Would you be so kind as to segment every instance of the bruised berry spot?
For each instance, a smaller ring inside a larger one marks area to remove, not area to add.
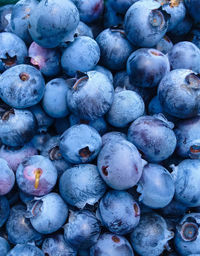
[[[112,236],[112,240],[116,243],[119,243],[120,241],[119,237],[115,236]]]
[[[137,174],[138,172],[138,168],[136,164],[134,164],[134,169],[136,172]]]
[[[90,151],[88,146],[79,150],[79,155],[84,158],[88,158],[94,153]]]
[[[135,214],[135,218],[136,217],[140,216],[140,211],[138,205],[135,203],[133,206]]]
[[[30,77],[27,73],[23,72],[19,74],[20,79],[23,81],[28,81]]]
[[[108,176],[108,171],[107,170],[108,166],[102,166],[102,171],[105,176]]]
[[[11,58],[7,52],[6,54],[6,58],[3,58],[1,59],[3,63],[7,66],[11,66],[15,64],[16,64],[17,58],[17,56],[16,55],[12,57]]]

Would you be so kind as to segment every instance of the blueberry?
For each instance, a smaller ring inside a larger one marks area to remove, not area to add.
[[[105,1],[104,16],[104,27],[107,28],[111,27],[112,26],[116,26],[120,24],[123,24],[124,17],[123,14],[120,14],[115,11],[112,7],[109,1]]]
[[[57,47],[60,43],[73,40],[74,33],[79,22],[79,13],[76,7],[72,1],[66,0],[68,1],[58,0],[52,0],[50,1],[42,0],[32,11],[30,15],[28,29],[29,27],[29,32],[33,40],[38,44],[43,47],[48,48],[53,48]]]
[[[160,210],[160,211],[162,215],[162,216],[167,217],[181,217],[185,214],[188,209],[188,207],[182,203],[173,199],[169,204],[161,209]]]
[[[6,239],[5,239],[2,237],[0,237],[0,255],[2,256],[6,256],[10,249],[10,246]]]
[[[2,227],[7,220],[9,216],[10,212],[10,206],[8,201],[6,197],[4,196],[0,196],[0,228]],[[1,253],[1,248],[0,251]]]
[[[200,49],[194,44],[190,42],[184,41],[185,42],[180,42],[174,45],[172,49],[168,52],[168,56],[172,69],[189,69],[194,71],[195,72],[199,73],[200,71]]]
[[[91,211],[84,210],[84,211],[75,212],[70,214],[68,223],[64,226],[64,238],[67,243],[68,244],[72,247],[76,249],[86,249],[90,247],[96,243],[100,234],[100,224],[93,213],[89,212]]]
[[[199,101],[200,83],[200,79],[198,75],[191,70],[183,69],[177,69],[172,71],[165,75],[165,76],[161,81],[158,88],[158,96],[161,104],[165,112],[173,116],[183,119],[193,117],[197,115],[199,111]]]
[[[188,11],[191,17],[194,19],[195,23],[199,23],[200,22],[199,11],[200,6],[200,2],[197,0],[189,1],[191,0],[186,0],[184,1]]]
[[[103,255],[110,256],[134,256],[134,253],[132,248],[130,244],[126,238],[122,236],[117,235],[110,233],[103,233],[99,238],[97,242],[94,246],[91,247],[90,252],[90,256],[99,256]]]
[[[146,162],[142,160],[142,159],[136,147],[131,143],[124,139],[111,140],[109,143],[106,143],[100,152],[97,160],[99,173],[108,186],[114,189],[119,190],[124,190],[132,187],[137,184],[142,174],[143,167]]]
[[[200,164],[200,160],[195,160],[187,159],[185,160],[184,160],[177,166],[172,165],[173,171],[174,169],[173,175],[175,182],[175,198],[178,202],[179,201],[189,207],[195,207],[200,205],[200,197],[199,199],[200,191],[199,185],[200,177],[199,172]]]
[[[15,176],[13,172],[9,167],[7,161],[1,158],[0,159],[0,166],[1,170],[0,181],[0,195],[4,195],[10,192],[14,185],[15,181]]]
[[[134,86],[148,88],[157,86],[161,80],[170,70],[170,66],[169,61],[166,55],[165,55],[161,52],[155,49],[142,48],[137,50],[130,55],[127,62],[127,72],[129,76],[130,80],[130,81]]]
[[[46,113],[50,116],[54,118],[59,118],[66,117],[69,113],[67,102],[67,100],[66,100],[69,88],[68,88],[67,84],[64,79],[60,78],[57,78],[50,81],[46,84],[45,91],[42,102],[43,107]]]
[[[26,110],[24,110],[10,109],[3,114],[0,119],[0,138],[3,143],[8,146],[14,147],[23,146],[23,145],[31,140],[35,134],[37,126],[36,121],[33,115],[30,111]]]
[[[139,0],[108,0],[108,2],[113,9],[113,11],[114,9],[116,13],[125,14],[126,12],[129,8],[130,7],[132,7],[130,6]]]
[[[7,69],[16,65],[20,64],[24,64],[26,60],[27,54],[28,56],[27,48],[24,42],[16,35],[12,33],[6,32],[2,32],[4,33],[0,33],[0,71],[2,72]]]
[[[91,27],[90,27],[86,24],[84,22],[80,21],[76,29],[75,35],[78,36],[85,36],[89,37],[94,38],[93,33]]]
[[[115,93],[113,102],[110,109],[107,114],[107,119],[110,124],[115,127],[126,127],[128,124],[144,114],[145,107],[144,102],[141,96],[135,92],[129,90],[125,90],[117,93]]]
[[[189,41],[190,41],[194,44],[199,48],[200,48],[200,30],[198,29],[194,29],[190,32],[189,37]]]
[[[106,75],[107,75],[107,76],[111,82],[112,84],[113,82],[113,76],[111,71],[103,66],[98,65],[93,69]]]
[[[18,255],[23,256],[45,256],[43,252],[37,247],[33,245],[29,244],[26,244],[22,245],[18,244],[6,255],[9,256],[14,256]]]
[[[167,225],[165,219],[163,218],[159,215],[155,213],[146,213],[141,216],[141,217],[140,221],[138,225],[131,234],[131,243],[134,249],[139,255],[148,256],[159,256],[164,250],[164,246],[167,246],[168,241],[173,238],[174,234],[167,229]]]
[[[62,234],[56,234],[49,237],[47,237],[44,241],[42,245],[42,251],[44,252],[45,256],[75,256],[77,255],[76,250],[75,250],[66,243]]]
[[[13,244],[26,244],[27,242],[31,242],[39,240],[43,237],[31,226],[30,220],[25,217],[26,213],[26,207],[18,204],[11,208],[10,215],[6,224],[6,229],[8,236],[8,240]]]
[[[190,31],[192,27],[193,24],[192,21],[191,17],[188,15],[186,15],[184,19],[174,28],[173,29],[171,32],[170,30],[171,34],[171,39],[172,37],[174,41],[184,41],[184,39]]]
[[[100,48],[101,54],[101,61],[102,65],[112,70],[121,70],[125,68],[127,59],[133,50],[132,46],[126,38],[125,32],[121,28],[116,26],[117,27],[112,27],[101,32],[96,39],[97,42]]]
[[[100,58],[100,50],[98,45],[96,41],[93,39],[89,37],[84,36],[80,36],[80,37],[75,38],[75,40],[69,44],[67,48],[64,51],[61,58],[61,63],[62,67],[66,73],[66,74],[70,76],[74,76],[75,75],[77,71],[86,72],[93,69],[96,65],[98,62]]]
[[[176,137],[172,129],[173,129],[174,125],[170,122],[162,115],[158,115],[152,116],[144,116],[140,117],[133,122],[129,128],[128,133],[128,140],[134,144],[144,155],[147,160],[151,162],[160,162],[172,155],[175,149],[176,145]]]
[[[60,150],[63,157],[68,161],[75,164],[85,163],[90,162],[95,159],[100,150],[102,143],[101,137],[95,129],[89,126],[84,124],[79,124],[81,125],[75,125],[66,130],[60,138]]]
[[[72,88],[69,92],[67,98],[68,106],[72,113],[80,116],[80,118],[88,120],[94,120],[98,118],[103,116],[110,108],[113,101],[114,91],[113,86],[107,76],[99,72],[95,71],[90,71],[86,74],[82,74],[81,77],[76,79]]]
[[[60,196],[56,193],[51,193],[39,198],[34,198],[36,199],[28,203],[27,212],[27,217],[30,218],[30,221],[32,225],[35,230],[42,234],[49,234],[54,232],[61,228],[64,224],[67,218],[68,214],[68,207]]]
[[[1,7],[0,8],[0,32],[7,31],[9,31],[10,30],[11,16],[13,10],[13,6],[12,4],[9,4],[5,5]]]
[[[53,188],[55,186],[57,179],[57,170],[49,159],[45,157],[39,155],[35,155],[25,159],[19,166],[16,173],[16,178],[18,185],[19,188],[24,192],[31,195],[40,196],[48,194]]]
[[[140,218],[140,209],[138,205],[131,195],[128,193],[124,191],[118,191],[112,190],[108,192],[107,192],[101,200],[99,206],[99,211],[101,218],[102,222],[106,227],[109,231],[119,235],[124,235],[133,231],[134,228],[138,225]]]
[[[173,46],[173,44],[169,37],[165,35],[162,39],[161,37],[161,40],[157,43],[155,48],[159,51],[165,54],[166,54],[170,51]]]
[[[69,123],[69,119],[67,118],[56,118],[54,123],[54,127],[56,131],[56,133],[60,135],[64,133],[66,129],[67,130],[68,129],[70,125]]]
[[[17,108],[24,108],[32,106],[38,103],[42,98],[44,94],[45,86],[44,80],[40,72],[35,68],[29,65],[22,64],[11,68],[7,70],[1,75],[0,80],[0,96],[2,100],[12,107]]]
[[[30,63],[37,68],[46,76],[53,76],[57,75],[60,71],[60,54],[58,50],[56,49],[47,49],[40,46],[34,42],[30,45],[28,52],[28,55],[30,59]]]
[[[61,177],[59,181],[59,190],[61,195],[65,201],[71,205],[80,208],[84,208],[85,204],[94,205],[102,197],[106,190],[106,186],[99,174],[96,166],[89,164],[82,164],[73,167],[65,171]]]
[[[31,142],[33,145],[39,152],[43,150],[45,144],[51,137],[49,133],[38,133],[40,134],[36,134],[31,141]]]
[[[147,1],[138,1],[131,6],[126,13],[124,22],[124,26],[126,34],[131,43],[137,46],[142,47],[151,47],[155,46],[164,35],[167,31],[168,27],[168,23],[170,15],[164,11],[160,9],[161,6],[159,2],[152,0]]]
[[[141,194],[139,198],[139,201],[151,208],[162,208],[168,205],[173,198],[175,190],[174,180],[173,179],[171,175],[163,166],[156,164],[149,164],[144,167],[142,175],[140,180],[138,184],[137,191]]]
[[[28,202],[33,200],[34,198],[34,196],[27,194],[22,191],[19,191],[19,196],[21,201],[25,204],[29,203]]]
[[[121,140],[126,139],[126,134],[125,134],[121,132],[113,131],[111,132],[105,133],[102,137],[102,142],[103,146],[107,143],[112,142],[110,141]]]

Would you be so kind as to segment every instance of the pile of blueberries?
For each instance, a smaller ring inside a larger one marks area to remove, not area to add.
[[[24,0],[20,0],[15,5],[8,4],[0,7],[0,256],[160,256],[185,256],[200,255],[200,0]]]

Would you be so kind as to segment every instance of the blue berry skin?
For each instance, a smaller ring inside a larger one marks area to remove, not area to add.
[[[55,76],[59,73],[61,69],[60,64],[60,52],[56,49],[47,49],[40,46],[34,42],[30,45],[28,52],[28,55],[30,59],[31,64],[39,69],[44,75],[48,77],[51,76]]]
[[[194,29],[190,32],[189,37],[189,41],[190,41],[194,44],[200,49],[200,29],[196,28],[198,29]]]
[[[35,135],[31,141],[31,142],[33,145],[39,152],[43,150],[45,144],[51,137],[52,136],[48,133],[39,133]]]
[[[32,43],[32,39],[29,33],[28,28],[30,15],[31,11],[35,9],[37,7],[38,1],[36,0],[19,0],[13,7],[13,9],[11,17],[11,31],[21,38],[22,40],[28,44]]]
[[[118,140],[122,140],[126,139],[125,140],[127,139],[126,134],[125,134],[121,132],[114,131],[106,133],[102,136],[102,143],[103,147],[106,143],[108,143],[112,141]]]
[[[124,15],[126,12],[131,6],[133,4],[139,0],[109,0],[107,1],[109,4],[113,9],[116,13],[119,13]]]
[[[188,15],[186,15],[184,19],[174,28],[173,29],[171,32],[171,38],[172,36],[173,40],[184,41],[184,37],[187,36],[187,35],[190,31],[193,25],[193,23],[191,17]]]
[[[101,54],[101,61],[102,65],[112,70],[121,70],[125,68],[127,59],[133,50],[133,48],[129,41],[127,39],[125,33],[121,28],[116,26],[117,27],[112,27],[104,30],[100,33],[96,39],[97,42],[100,48]]]
[[[90,247],[96,243],[100,234],[101,229],[100,227],[100,223],[97,219],[93,213],[87,210],[71,213],[69,219],[68,223],[64,226],[64,238],[67,243],[68,244],[72,247],[78,250],[81,249],[86,249]]]
[[[168,218],[179,217],[177,218],[184,216],[186,212],[188,209],[188,207],[182,203],[177,201],[174,198],[168,205],[164,207],[159,210],[162,216],[164,216],[164,217]]]
[[[170,71],[170,66],[169,61],[166,55],[165,55],[161,52],[155,49],[142,48],[137,50],[130,55],[127,62],[127,72],[129,76],[130,80],[130,81],[134,86],[139,87],[147,88],[156,87],[164,76]]]
[[[78,36],[86,36],[92,38],[94,38],[92,30],[88,25],[81,21],[80,21],[76,29],[75,35]]]
[[[132,248],[130,244],[126,238],[122,236],[120,236],[110,233],[103,233],[99,238],[97,242],[94,246],[91,247],[90,252],[90,256],[99,256],[103,255],[110,256],[134,256],[134,253]]]
[[[10,106],[16,108],[26,108],[35,105],[40,102],[44,94],[45,87],[45,83],[40,71],[33,67],[29,65],[22,64],[13,67],[7,70],[1,75],[0,80],[0,96],[2,100]]]
[[[66,243],[62,234],[54,234],[56,235],[52,235],[52,236],[45,239],[42,245],[42,251],[43,251],[45,255],[52,256],[76,256],[77,254],[76,250],[75,250]]]
[[[192,70],[182,69],[173,70],[167,74],[165,76],[161,81],[158,87],[158,96],[161,104],[165,112],[173,116],[178,118],[183,119],[194,117],[198,114],[199,110],[199,106],[200,80],[199,76],[195,74]]]
[[[66,221],[66,220],[68,216],[68,207],[60,196],[56,193],[49,193],[43,197],[37,198],[35,198],[35,200],[30,202],[27,207],[27,217],[30,218],[30,221],[32,225],[35,230],[42,234],[50,234],[56,231],[62,227]]]
[[[15,182],[15,176],[13,172],[9,167],[7,161],[1,158],[0,159],[0,167],[1,171],[0,180],[0,196],[5,195],[9,193],[13,187]]]
[[[75,164],[86,163],[90,162],[95,159],[100,150],[100,149],[102,145],[102,141],[101,137],[97,131],[94,128],[84,124],[79,124],[81,125],[75,125],[66,130],[60,138],[60,150],[63,157],[68,161]]]
[[[124,16],[123,15],[118,13],[112,8],[111,4],[107,1],[105,2],[104,19],[104,27],[107,28],[111,27],[112,26],[116,26],[120,24],[123,24],[124,20]]]
[[[66,117],[69,113],[67,102],[66,98],[68,93],[69,89],[65,80],[61,78],[57,78],[48,82],[45,87],[45,90],[42,102],[43,108],[47,114],[51,117],[56,118],[61,118]]]
[[[4,32],[0,33],[0,71],[2,72],[11,67],[16,66],[14,65],[24,64],[26,60],[27,54],[28,56],[27,48],[24,42],[16,35],[12,33],[7,32]]]
[[[36,241],[41,239],[42,237],[32,226],[30,222],[30,220],[25,217],[26,211],[26,207],[18,204],[11,208],[10,215],[6,224],[6,231],[8,235],[8,240],[13,244],[27,244],[25,243]]]
[[[190,213],[192,214],[187,214],[183,217],[178,225],[177,224],[174,242],[175,243],[175,247],[179,255],[188,256],[192,255],[196,255],[196,256],[200,255],[200,233],[199,235],[200,214],[198,213]]]
[[[104,74],[108,76],[108,77],[112,84],[113,82],[113,76],[111,71],[103,66],[97,65],[95,65],[97,66],[93,69]]]
[[[139,255],[148,256],[159,256],[164,250],[164,246],[167,246],[169,240],[173,238],[174,234],[167,229],[167,224],[164,218],[157,214],[152,212],[153,213],[146,213],[142,215],[140,221],[138,225],[131,234],[130,239],[131,239],[131,243],[134,249]]]
[[[140,218],[140,209],[138,205],[133,198],[128,192],[111,190],[112,191],[107,192],[101,200],[99,206],[99,211],[101,218],[102,222],[106,227],[109,231],[119,235],[124,235],[129,233],[133,231],[134,228],[138,225]]]
[[[124,22],[124,26],[126,34],[131,43],[137,46],[142,47],[152,47],[156,45],[159,41],[165,34],[167,32],[169,16],[166,12],[159,9],[161,7],[160,3],[152,0],[147,1],[138,1],[131,6],[126,13]]]
[[[64,51],[61,58],[61,63],[62,67],[66,73],[67,75],[71,76],[75,76],[75,75],[77,71],[86,72],[92,70],[97,64],[100,58],[100,50],[98,45],[96,41],[93,39],[89,37],[84,36],[80,36],[80,37],[75,38],[75,40],[69,44],[69,45]]]
[[[156,164],[149,164],[144,167],[142,175],[140,180],[138,184],[137,191],[141,194],[139,198],[139,201],[143,203],[145,205],[153,209],[162,208],[166,206],[170,203],[173,198],[175,192],[175,188],[174,181],[171,175],[163,166]]]
[[[37,247],[33,245],[29,244],[23,244],[25,245],[18,244],[6,255],[9,256],[14,256],[18,255],[23,256],[45,256],[43,252]]]
[[[80,208],[84,208],[85,204],[93,205],[103,196],[106,190],[106,185],[101,178],[97,169],[96,165],[86,164],[82,164],[73,167],[65,171],[61,177],[59,181],[59,188],[60,194],[65,201],[71,205]]]
[[[9,31],[10,30],[11,16],[13,10],[13,6],[15,5],[9,4],[11,5],[7,4],[9,5],[5,5],[1,7],[0,8],[0,21],[1,19],[0,26],[0,32],[7,31]]]
[[[6,197],[4,196],[0,196],[0,228],[2,227],[7,220],[9,216],[10,210],[10,206],[8,201]]]
[[[62,134],[68,129],[70,125],[69,123],[69,119],[67,118],[58,118],[54,120],[54,127],[56,131],[56,135],[57,134],[61,135]]]
[[[58,174],[58,177],[60,177],[65,170],[71,167],[71,164],[64,159],[61,154],[59,146],[60,141],[60,137],[58,136],[52,136],[44,145],[43,150],[42,148],[41,155],[48,158],[49,158],[57,170]]]
[[[57,179],[57,171],[52,162],[46,157],[40,155],[36,155],[25,159],[19,166],[16,173],[16,178],[18,186],[22,191],[30,195],[38,196],[42,196],[47,194],[52,190],[56,183]]]
[[[172,129],[173,129],[174,125],[165,118],[162,114],[151,116],[144,116],[140,117],[133,122],[129,128],[128,133],[128,140],[134,144],[139,150],[143,152],[144,156],[148,161],[153,162],[160,162],[166,159],[171,155],[172,155],[176,147],[176,137]]]
[[[170,51],[173,46],[173,44],[169,37],[165,35],[162,39],[161,37],[161,40],[157,43],[155,47],[156,49],[164,54],[166,54]]]
[[[62,42],[70,41],[72,40],[79,22],[79,14],[78,10],[72,1],[54,0],[49,1],[43,0],[31,11],[29,22],[29,32],[32,38],[36,43],[45,48],[54,48],[58,46]]]
[[[119,190],[125,190],[132,187],[137,184],[142,174],[143,167],[146,163],[141,157],[137,149],[133,144],[128,141],[124,139],[120,139],[118,140],[113,140],[110,142],[105,144],[101,150],[99,154],[97,159],[98,169],[101,176],[108,186],[114,189]]]
[[[125,91],[117,92],[115,93],[113,102],[110,109],[107,114],[107,119],[108,123],[115,127],[120,127],[122,128],[127,126],[128,124],[144,114],[145,109],[145,105],[143,100],[141,96],[135,92],[133,91],[127,90],[123,90]]]
[[[77,77],[75,84],[69,92],[67,98],[68,106],[72,113],[76,115],[80,116],[81,119],[90,120],[94,120],[98,118],[103,116],[110,108],[113,101],[114,95],[114,89],[112,84],[106,75],[96,71],[90,71],[85,75],[78,79]]]
[[[200,6],[200,2],[197,0],[189,1],[191,0],[186,0],[184,1],[188,12],[189,12],[190,15],[193,19],[195,23],[199,23],[200,21],[199,10]]]
[[[19,196],[21,201],[25,204],[29,203],[28,202],[33,200],[34,198],[34,196],[30,195],[27,194],[22,191],[19,191]]]
[[[200,205],[200,190],[199,186],[200,178],[199,172],[200,168],[200,160],[196,159],[192,160],[193,159],[187,159],[185,160],[184,160],[177,166],[172,165],[173,171],[173,175],[175,183],[175,198],[178,202],[179,201],[189,207],[196,207]]]
[[[5,239],[2,237],[0,237],[0,255],[2,256],[6,256],[10,249],[10,246],[6,239]]]
[[[27,110],[22,110],[13,109],[6,111],[3,115],[0,120],[0,138],[3,143],[8,146],[14,147],[23,146],[23,145],[31,140],[35,134],[37,128],[37,124],[35,118],[31,112]]]
[[[174,45],[172,49],[168,52],[168,56],[170,63],[172,69],[189,69],[194,71],[195,72],[199,73],[200,71],[200,50],[196,45],[192,43],[187,41],[182,41],[184,42],[180,42]]]
[[[77,7],[79,11],[81,21],[85,22],[86,23],[90,23],[94,22],[98,20],[102,14],[104,9],[104,1],[102,0],[72,0]]]
[[[175,132],[177,139],[177,146],[176,150],[177,154],[183,157],[188,158],[200,158],[200,117],[195,117],[193,118],[184,120],[177,123],[177,128],[176,126]]]

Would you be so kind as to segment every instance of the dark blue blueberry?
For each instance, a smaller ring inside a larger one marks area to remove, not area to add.
[[[93,39],[89,37],[84,36],[80,36],[80,37],[75,38],[75,40],[69,44],[67,48],[64,51],[61,58],[61,63],[62,67],[66,73],[66,74],[70,76],[74,76],[75,75],[77,71],[86,72],[92,70],[97,64],[100,58],[100,50],[98,45],[96,41]]]
[[[45,87],[45,91],[42,102],[43,107],[46,113],[50,116],[54,118],[61,118],[66,117],[69,113],[67,102],[67,100],[66,100],[69,89],[67,84],[65,80],[61,78],[57,78],[48,82]]]
[[[10,246],[6,239],[5,239],[2,237],[0,237],[0,255],[2,256],[6,256],[10,249]]]
[[[27,110],[23,110],[11,109],[7,111],[1,116],[0,123],[0,138],[3,143],[8,146],[14,147],[23,146],[23,145],[31,140],[35,134],[37,127],[36,119],[35,118],[31,112]]]
[[[79,22],[79,14],[78,10],[72,1],[66,0],[68,1],[58,0],[53,0],[49,1],[43,0],[32,10],[29,20],[29,32],[33,40],[38,44],[43,47],[48,48],[52,48],[57,47],[60,43],[73,40],[74,34]]]
[[[172,69],[189,69],[194,71],[195,72],[200,73],[200,49],[194,44],[190,42],[186,41],[182,42],[180,42],[174,45],[172,49],[168,52],[168,56],[170,63]]]
[[[95,165],[87,164],[82,164],[71,168],[65,171],[61,177],[59,183],[59,190],[61,195],[65,201],[71,205],[80,208],[84,208],[85,204],[93,205],[103,196],[106,190],[106,185],[103,181],[100,176],[97,168]]]
[[[141,157],[137,149],[133,144],[126,140],[121,138],[116,140],[112,140],[104,145],[98,156],[97,162],[98,164],[98,169],[101,176],[108,186],[114,189],[119,190],[124,190],[132,187],[137,184],[142,174],[143,167],[146,163]]]
[[[129,76],[130,80],[130,81],[134,86],[147,88],[150,87],[154,87],[158,85],[161,80],[170,70],[170,66],[169,61],[166,55],[165,55],[161,52],[155,49],[141,48],[143,49],[139,49],[132,53],[128,59],[127,64],[127,72]]]
[[[53,76],[57,75],[60,71],[60,54],[58,50],[56,49],[47,49],[40,46],[34,42],[30,45],[28,52],[28,55],[30,59],[31,64],[37,68],[46,76]]]
[[[34,196],[27,194],[22,191],[19,191],[19,196],[21,201],[25,204],[26,204],[34,199]]]
[[[12,208],[11,207],[10,215],[6,224],[6,229],[8,236],[8,240],[13,244],[25,244],[28,242],[33,242],[41,239],[42,237],[32,226],[30,222],[30,220],[25,217],[26,213],[26,207],[22,205],[17,205]]]
[[[91,27],[90,27],[86,24],[84,22],[80,21],[76,29],[75,34],[77,36],[85,36],[89,37],[94,38],[93,33]]]
[[[190,32],[189,37],[189,41],[190,41],[194,44],[199,48],[200,48],[200,29],[194,29]]]
[[[2,227],[7,220],[9,216],[10,210],[9,202],[8,201],[6,197],[4,196],[0,196],[0,228]],[[1,249],[0,251],[1,253]]]
[[[137,191],[141,194],[139,198],[139,201],[151,208],[162,208],[168,205],[173,198],[175,192],[175,188],[174,181],[171,175],[163,166],[156,164],[149,164],[144,167],[143,172],[138,184]]]
[[[181,255],[186,256],[196,255],[196,256],[200,255],[200,235],[199,231],[200,219],[200,214],[198,213],[192,213],[190,214],[186,214],[179,223],[176,228],[175,239],[174,238],[175,247],[180,256]]]
[[[124,22],[124,26],[126,34],[129,40],[135,45],[141,47],[152,47],[156,45],[165,34],[168,28],[168,22],[170,15],[160,9],[161,5],[158,1],[150,0],[148,1],[138,1],[131,6],[126,13]]]
[[[34,198],[36,199],[28,203],[26,216],[29,218],[32,225],[34,229],[40,233],[45,234],[49,234],[54,232],[61,228],[64,224],[65,223],[68,216],[68,207],[60,196],[56,193],[50,193],[40,198]]]
[[[140,221],[138,225],[131,234],[131,243],[134,249],[139,255],[146,256],[159,256],[164,250],[166,245],[167,248],[168,241],[173,238],[174,234],[168,230],[166,220],[159,215],[155,213],[146,213],[141,216],[141,217]]]
[[[13,6],[15,5],[10,4],[10,5],[8,4],[6,5],[5,5],[1,7],[0,8],[0,32],[6,31],[10,31],[11,15],[13,10]]]
[[[26,244],[22,245],[18,244],[5,256],[15,256],[19,255],[22,256],[45,256],[43,252],[37,247],[33,245],[29,244]]]
[[[98,118],[103,116],[110,108],[113,101],[114,93],[113,85],[112,84],[106,75],[96,71],[90,71],[86,74],[81,75],[81,77],[76,79],[72,88],[68,94],[67,100],[69,109],[71,110],[73,114],[80,116],[81,119],[94,120]]]
[[[45,256],[76,256],[77,254],[76,250],[75,250],[66,243],[62,234],[56,234],[52,236],[45,239],[42,245],[42,251],[44,252]]]
[[[176,146],[176,137],[172,129],[173,129],[174,125],[165,118],[162,114],[151,116],[144,116],[140,117],[133,122],[129,128],[128,133],[128,140],[134,144],[139,150],[143,152],[144,156],[148,161],[153,162],[160,162],[166,159],[173,154]]]
[[[6,32],[2,32],[4,33],[0,33],[0,71],[2,72],[7,69],[16,65],[20,64],[24,64],[26,60],[27,54],[28,56],[27,48],[24,42],[16,35],[12,33]]]
[[[184,41],[187,35],[190,31],[192,27],[193,23],[192,24],[192,20],[189,15],[186,15],[184,19],[174,28],[172,29],[174,30],[170,31],[171,35],[170,33],[172,39],[174,40],[172,41]]]
[[[121,28],[116,26],[117,27],[112,27],[101,32],[96,39],[97,42],[100,48],[101,54],[101,61],[102,65],[112,70],[121,70],[125,68],[127,59],[133,50],[132,46],[126,38],[125,32]]]
[[[57,179],[57,171],[52,162],[46,157],[38,155],[36,155],[25,159],[19,166],[16,173],[16,178],[18,186],[22,191],[28,194],[38,196],[46,195],[47,194],[52,190],[56,183]]]
[[[2,100],[10,106],[16,108],[24,108],[32,106],[38,103],[42,98],[44,94],[45,86],[44,80],[42,76],[40,71],[33,67],[29,65],[22,64],[13,67],[7,70],[1,75],[0,80],[0,96]]]
[[[128,124],[144,114],[145,108],[144,102],[141,96],[135,92],[129,90],[125,90],[114,94],[114,99],[110,109],[107,114],[107,120],[112,126],[117,127],[126,127]]]
[[[162,215],[162,216],[167,217],[171,217],[169,218],[176,217],[180,217],[184,215],[188,209],[188,207],[182,203],[173,199],[169,204],[161,209],[160,210],[160,211]]]
[[[186,0],[184,1],[188,11],[191,17],[194,19],[195,23],[199,23],[200,21],[199,11],[200,7],[200,1],[198,0]]]
[[[159,51],[165,54],[166,54],[170,51],[173,46],[173,44],[169,37],[165,35],[162,39],[161,37],[161,40],[156,44],[155,48]]]
[[[85,210],[84,211],[74,212],[71,213],[69,217],[68,223],[64,226],[64,238],[67,243],[72,247],[78,250],[81,249],[86,249],[90,247],[96,243],[100,234],[101,229],[100,228],[100,224],[94,214],[89,211]]]
[[[0,168],[1,172],[0,179],[0,196],[5,195],[9,193],[13,187],[15,182],[15,176],[13,172],[9,167],[7,161],[1,158],[0,159]]]
[[[138,205],[131,195],[127,192],[123,191],[118,191],[112,190],[108,192],[107,192],[101,200],[99,206],[99,212],[101,219],[102,222],[106,227],[109,231],[119,235],[124,235],[133,231],[134,228],[138,225],[140,218],[140,209]]]
[[[117,13],[112,7],[109,1],[105,1],[104,16],[104,27],[107,28],[111,27],[112,26],[116,26],[120,24],[123,24],[124,16],[124,15]]]
[[[116,13],[125,14],[126,12],[129,8],[130,7],[132,7],[130,6],[139,0],[109,0],[107,1],[109,4],[113,9],[113,11],[114,9]]]
[[[64,133],[69,127],[70,126],[69,121],[69,119],[67,118],[56,118],[54,122],[54,127],[56,131],[56,133],[60,135]]]
[[[164,111],[173,116],[183,119],[193,117],[197,115],[199,111],[199,106],[200,84],[200,77],[191,70],[183,69],[177,69],[172,71],[165,75],[165,76],[161,81],[158,88],[158,95],[159,99]]]
[[[122,236],[116,235],[112,233],[103,233],[99,238],[97,242],[94,246],[91,247],[90,252],[90,256],[100,256],[104,255],[109,256],[134,256],[134,253],[132,248],[130,244],[126,238]]]

